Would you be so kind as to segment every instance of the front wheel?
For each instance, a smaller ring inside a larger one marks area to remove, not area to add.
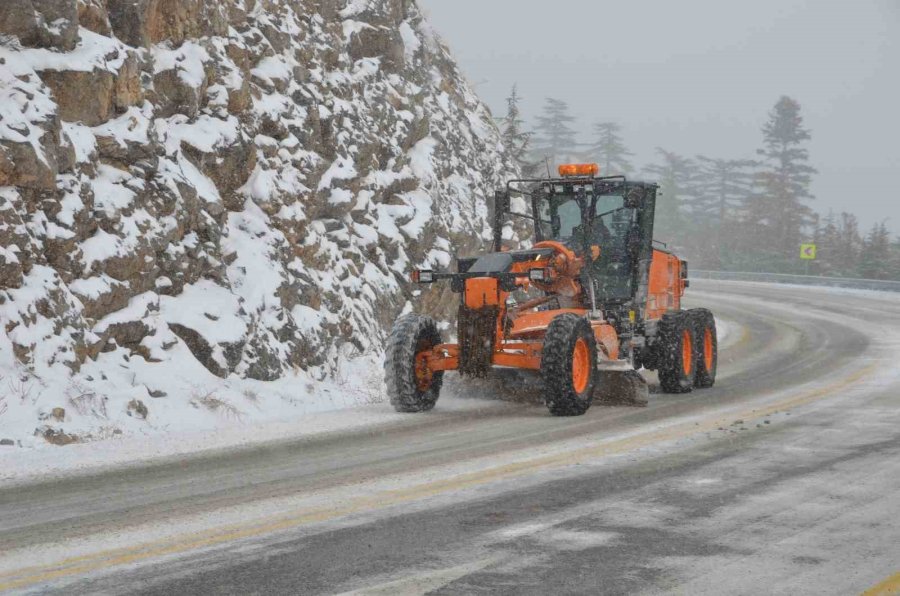
[[[566,312],[554,318],[548,328],[543,342],[541,366],[545,402],[551,413],[556,416],[573,416],[582,415],[590,408],[597,379],[597,360],[596,341],[589,322],[585,318]]]
[[[385,381],[390,402],[397,412],[420,412],[432,409],[438,399],[443,379],[443,371],[431,371],[427,365],[427,353],[441,342],[440,334],[435,323],[431,318],[415,314],[407,314],[397,320],[389,337],[385,358]]]

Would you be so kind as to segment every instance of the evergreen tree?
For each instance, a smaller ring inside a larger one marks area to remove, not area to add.
[[[765,168],[759,175],[762,196],[753,201],[752,223],[762,228],[766,235],[757,240],[775,248],[787,259],[796,259],[795,255],[813,213],[806,203],[813,198],[809,190],[812,175],[817,171],[808,164],[808,152],[804,146],[810,138],[809,132],[803,126],[799,103],[783,95],[770,113],[768,122],[763,126],[764,146],[758,152],[764,159]]]
[[[687,240],[692,236],[692,227],[685,207],[695,196],[695,163],[691,159],[657,147],[656,152],[661,156],[661,162],[646,167],[644,171],[660,185],[660,196],[658,200],[656,229],[661,240],[684,246],[688,244]]]
[[[733,255],[739,248],[739,240],[743,230],[741,223],[743,207],[753,194],[755,176],[753,168],[758,164],[751,160],[734,160],[696,156],[697,167],[695,189],[695,195],[687,201],[687,208],[695,225],[702,230],[707,239],[706,243],[702,246],[704,266],[712,268],[729,267],[733,259]]]
[[[857,276],[862,246],[862,240],[859,229],[858,219],[850,213],[842,212],[838,229],[838,243],[835,260],[837,266],[836,274],[840,276],[846,276],[850,277]]]
[[[816,236],[816,242],[818,247],[817,264],[820,273],[827,276],[836,276],[840,275],[840,256],[841,236],[836,217],[833,211],[830,211],[824,219],[823,224],[818,229]]]
[[[753,169],[758,163],[752,160],[731,160],[701,156],[695,157],[698,166],[696,188],[697,194],[690,206],[695,217],[709,222],[714,226],[724,226],[729,220],[733,221],[738,219],[742,209],[753,196],[755,176]]]
[[[891,259],[890,263],[889,279],[896,281],[900,281],[900,236],[891,243]]]
[[[891,238],[885,222],[874,225],[866,238],[860,255],[859,276],[864,278],[881,280],[889,279],[891,271]]]
[[[593,126],[594,143],[588,147],[589,154],[588,161],[598,162],[601,168],[601,175],[607,176],[627,174],[633,170],[628,158],[634,154],[628,151],[620,134],[621,126],[613,122],[597,122]]]
[[[569,125],[576,120],[570,115],[568,104],[564,101],[552,98],[547,98],[541,114],[537,119],[535,146],[533,152],[537,162],[542,166],[549,159],[551,167],[560,163],[568,162],[575,153],[577,144],[575,131]]]
[[[507,111],[506,116],[500,119],[502,140],[507,151],[518,165],[524,177],[535,177],[538,165],[528,159],[529,155],[532,133],[524,130],[524,121],[521,116],[519,105],[521,98],[518,94],[517,85],[513,85],[510,95],[507,99]]]

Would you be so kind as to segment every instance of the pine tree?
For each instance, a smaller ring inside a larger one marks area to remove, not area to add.
[[[811,134],[803,126],[799,103],[786,96],[782,96],[771,111],[768,122],[763,127],[764,147],[757,152],[764,157],[765,168],[760,174],[761,197],[756,200],[752,214],[755,223],[764,229],[766,235],[757,240],[780,251],[784,259],[795,259],[796,252],[803,239],[803,233],[810,222],[812,211],[806,203],[813,198],[809,190],[811,179],[816,170],[808,164],[808,152],[804,146]]]
[[[857,277],[862,247],[862,241],[859,229],[858,219],[850,213],[842,212],[838,229],[838,243],[835,261],[837,265],[836,273],[840,276]]]
[[[874,225],[866,238],[860,255],[859,276],[864,278],[882,280],[890,278],[891,269],[891,238],[885,222]]]
[[[691,208],[696,217],[710,221],[715,225],[723,225],[729,220],[737,220],[742,210],[754,193],[755,173],[753,169],[759,164],[755,161],[746,159],[740,160],[731,160],[707,157],[700,155],[695,158],[698,166],[696,187],[697,195],[691,204]]]
[[[707,240],[703,247],[706,266],[714,268],[728,267],[733,259],[732,254],[738,250],[740,236],[743,231],[742,220],[742,209],[752,197],[754,193],[755,171],[758,162],[749,159],[734,160],[696,156],[697,166],[695,196],[687,200],[687,206],[692,219],[698,227],[702,229]]]
[[[541,114],[537,119],[535,146],[533,150],[533,154],[539,164],[544,164],[548,158],[552,165],[567,162],[576,151],[576,133],[569,125],[576,120],[570,115],[568,104],[564,101],[552,98],[547,98]]]
[[[656,228],[660,239],[684,246],[692,235],[692,226],[685,206],[696,196],[694,186],[696,173],[695,164],[691,159],[657,147],[656,151],[662,158],[661,163],[647,166],[644,171],[660,185],[660,196],[658,200]]]
[[[528,159],[530,150],[532,133],[523,129],[524,123],[519,106],[521,98],[518,94],[517,85],[513,85],[510,95],[507,99],[507,111],[506,116],[500,119],[502,140],[507,151],[511,157],[518,165],[524,177],[535,177],[538,165]]]
[[[900,237],[898,237],[891,243],[891,256],[889,278],[891,280],[900,281]]]
[[[836,276],[840,275],[840,271],[839,266],[841,238],[836,217],[833,211],[830,211],[817,231],[816,243],[818,247],[817,264],[820,273],[827,276]]]
[[[628,151],[620,134],[621,126],[613,122],[598,122],[593,127],[594,143],[588,147],[589,154],[588,161],[597,161],[601,168],[601,174],[605,176],[628,174],[633,169],[628,158],[634,154]]]

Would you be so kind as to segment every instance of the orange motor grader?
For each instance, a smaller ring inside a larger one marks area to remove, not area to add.
[[[509,180],[504,190],[495,193],[492,218],[494,252],[477,257],[457,258],[457,272],[412,271],[412,281],[421,285],[446,281],[460,297],[456,343],[445,342],[431,317],[410,313],[396,320],[386,349],[385,376],[390,402],[400,412],[420,412],[435,407],[446,371],[458,370],[461,375],[484,377],[493,366],[531,370],[540,374],[545,403],[553,415],[584,415],[597,393],[637,405],[646,405],[648,390],[637,369],[657,370],[662,392],[681,393],[714,385],[717,367],[717,339],[715,317],[706,309],[682,310],[680,302],[689,283],[687,263],[653,240],[657,184],[629,181],[623,176],[599,177],[596,164],[560,165],[558,178]],[[504,229],[513,217],[531,220],[535,242],[529,249],[507,250],[503,245]],[[520,209],[511,209],[512,196]]]

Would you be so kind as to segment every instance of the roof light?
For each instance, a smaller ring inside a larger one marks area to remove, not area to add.
[[[559,175],[563,177],[576,176],[596,176],[599,172],[599,165],[595,163],[590,163],[588,164],[564,164],[559,166],[558,169]]]

